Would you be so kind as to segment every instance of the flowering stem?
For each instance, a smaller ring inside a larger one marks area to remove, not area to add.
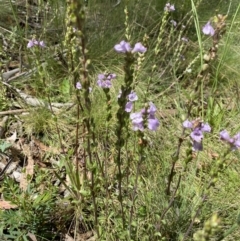
[[[140,139],[139,144],[139,160],[137,164],[135,180],[135,182],[133,190],[131,197],[131,205],[129,219],[129,237],[131,241],[131,230],[132,222],[134,211],[134,209],[136,197],[138,186],[138,182],[140,170],[141,164],[143,162],[144,158],[144,149],[146,142],[144,139],[144,134],[141,132],[139,132]]]
[[[121,89],[122,93],[119,99],[118,100],[119,108],[117,112],[117,121],[118,125],[116,129],[116,132],[117,140],[115,144],[117,152],[117,154],[115,160],[116,165],[117,163],[118,173],[117,177],[118,179],[118,184],[119,192],[118,199],[120,203],[121,207],[121,211],[122,221],[123,227],[125,227],[125,217],[123,205],[122,186],[122,173],[121,166],[122,168],[121,152],[122,148],[125,144],[125,140],[123,131],[126,126],[127,126],[129,115],[125,110],[125,108],[127,101],[127,96],[130,94],[131,90],[131,85],[133,81],[133,70],[132,66],[134,62],[134,58],[132,54],[133,53],[126,53],[125,60],[124,70],[125,74],[125,78],[124,80],[125,84]]]

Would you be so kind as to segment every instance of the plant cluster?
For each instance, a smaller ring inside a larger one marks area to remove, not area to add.
[[[59,148],[58,156],[59,160],[53,170],[54,180],[50,178],[48,172],[43,173],[39,169],[25,191],[21,191],[16,183],[6,177],[2,189],[3,197],[17,206],[16,210],[0,211],[0,237],[4,240],[27,240],[29,232],[41,240],[64,240],[68,234],[76,239],[91,231],[93,240],[172,240],[187,241],[228,240],[239,225],[239,221],[233,221],[224,227],[224,211],[214,207],[213,199],[221,189],[224,175],[227,176],[240,147],[240,131],[232,137],[218,122],[224,123],[223,109],[217,98],[221,84],[216,80],[215,73],[219,73],[218,63],[224,37],[228,34],[226,30],[226,16],[218,14],[201,26],[197,10],[202,1],[195,2],[191,0],[191,17],[187,20],[183,18],[181,22],[177,22],[174,15],[178,10],[174,3],[166,3],[162,10],[162,15],[153,39],[147,31],[135,40],[129,14],[129,4],[124,5],[125,27],[124,36],[111,47],[111,56],[116,59],[116,65],[96,65],[89,52],[88,33],[88,10],[86,1],[68,0],[66,6],[64,38],[60,44],[65,50],[57,57],[49,56],[53,51],[44,36],[33,36],[25,45],[30,65],[34,68],[33,78],[38,87],[37,97],[41,98],[37,105],[40,110],[46,108],[48,118],[41,118],[41,126],[54,135],[52,139]],[[170,110],[174,109],[176,117],[166,121],[167,117],[161,115],[161,108],[167,97],[172,100]],[[58,84],[52,78],[55,59],[59,61],[66,78],[62,78]],[[62,111],[56,111],[53,106],[58,94],[64,96],[64,100],[71,103]],[[186,36],[192,23],[196,31],[197,47],[190,44],[191,40]],[[53,182],[60,181],[67,194],[63,196]],[[62,120],[72,126],[71,133],[63,127]],[[39,128],[35,127],[32,134],[44,135]],[[240,5],[238,5],[233,21],[237,15]],[[161,82],[165,87],[155,88]],[[43,182],[48,188],[40,189]],[[3,86],[10,86],[2,80]],[[167,50],[164,54],[163,47]]]

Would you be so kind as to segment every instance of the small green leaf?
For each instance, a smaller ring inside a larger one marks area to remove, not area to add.
[[[6,149],[11,146],[11,144],[6,142],[2,142],[1,144],[0,142],[0,148],[1,152],[5,152]]]
[[[68,79],[63,79],[60,85],[60,90],[63,95],[68,95],[70,92],[70,84]]]

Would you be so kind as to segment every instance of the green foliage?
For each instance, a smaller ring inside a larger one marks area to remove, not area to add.
[[[1,228],[0,232],[0,236],[2,240],[27,240],[28,233],[32,233],[39,237],[39,240],[54,240],[58,236],[60,231],[54,222],[54,220],[58,217],[60,209],[56,206],[57,188],[51,185],[47,186],[47,183],[45,179],[45,187],[42,191],[41,188],[42,182],[38,182],[34,185],[30,185],[24,194],[20,189],[18,185],[11,180],[6,179],[3,185],[3,189],[5,200],[9,200],[18,207],[14,210],[5,210],[0,212]],[[38,178],[42,178],[40,172]]]

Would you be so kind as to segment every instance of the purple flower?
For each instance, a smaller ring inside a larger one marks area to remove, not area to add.
[[[126,103],[125,107],[125,111],[129,113],[130,112],[132,111],[133,106],[133,102],[130,101]]]
[[[127,112],[131,112],[133,107],[133,102],[138,100],[138,97],[136,93],[137,92],[131,91],[131,93],[127,96],[129,101],[126,103],[125,110]]]
[[[136,43],[132,51],[132,53],[138,53],[136,52],[141,53],[145,53],[147,49],[148,48],[146,48],[140,43]]]
[[[130,119],[132,120],[133,128],[135,131],[139,130],[143,131],[144,127],[144,118],[147,122],[147,126],[149,130],[156,131],[160,124],[158,119],[155,116],[156,109],[155,105],[151,102],[149,103],[149,107],[146,111],[146,109],[144,109],[140,112],[130,114]]]
[[[200,127],[201,131],[206,132],[211,132],[211,128],[209,124],[207,123],[201,123]]]
[[[193,123],[188,120],[185,120],[183,123],[183,127],[186,128],[193,128]]]
[[[31,48],[39,43],[35,40],[29,40],[28,45],[27,43],[27,48]]]
[[[138,113],[132,113],[130,114],[130,118],[132,121],[133,126],[133,130],[136,131],[138,130],[143,131],[144,129],[144,122],[143,117],[141,112],[136,112]]]
[[[202,142],[203,137],[203,133],[202,133],[201,129],[197,128],[193,130],[190,135],[193,141],[200,142],[198,143]]]
[[[150,115],[155,115],[155,113],[157,110],[156,106],[151,102],[149,103],[149,107],[147,111],[149,114]]]
[[[124,40],[122,41],[118,44],[117,43],[114,47],[115,51],[119,53],[123,53],[130,52],[131,50],[131,48],[130,43],[126,42]]]
[[[236,150],[236,149],[240,148],[240,132],[235,135],[236,136],[230,137],[229,133],[225,130],[224,130],[220,132],[220,136],[221,140],[225,141],[230,144],[232,150]]]
[[[41,41],[37,44],[41,47],[46,47],[44,41]]]
[[[108,74],[107,77],[108,80],[111,80],[116,78],[116,74],[112,73],[113,74]]]
[[[82,89],[82,86],[80,82],[77,82],[76,85],[76,89],[80,89],[78,90]]]
[[[153,131],[156,131],[160,124],[157,118],[154,117],[156,116],[151,116],[151,114],[148,118],[148,128]]]
[[[46,47],[44,41],[38,41],[34,39],[31,40],[30,39],[27,45],[27,48],[31,48],[35,46],[39,46],[43,48],[44,47]]]
[[[104,88],[110,88],[112,85],[112,79],[115,79],[116,78],[116,74],[99,74],[98,77],[97,83],[99,87]]]
[[[110,88],[112,86],[112,82],[109,80],[102,80],[98,79],[97,82],[98,86],[102,88]]]
[[[128,96],[128,100],[132,102],[137,101],[138,100],[138,96],[137,96],[136,92],[132,91],[131,92]]]
[[[164,8],[164,11],[170,12],[175,11],[175,9],[174,5],[172,5],[169,3],[167,3]]]
[[[197,120],[193,121],[185,120],[183,123],[183,127],[185,128],[192,129],[190,136],[193,141],[193,150],[198,151],[202,151],[203,149],[202,144],[202,140],[204,136],[203,137],[203,132],[211,132],[211,128],[209,124],[208,123],[204,123]]]
[[[129,52],[136,53],[145,53],[147,49],[147,48],[144,47],[140,42],[135,44],[134,48],[132,50],[130,43],[127,42],[123,40],[124,41],[122,41],[118,44],[115,45],[114,48],[116,52],[121,53],[125,53]]]
[[[206,25],[203,26],[202,30],[205,35],[208,35],[213,36],[215,32],[215,31],[210,22],[209,20]]]

